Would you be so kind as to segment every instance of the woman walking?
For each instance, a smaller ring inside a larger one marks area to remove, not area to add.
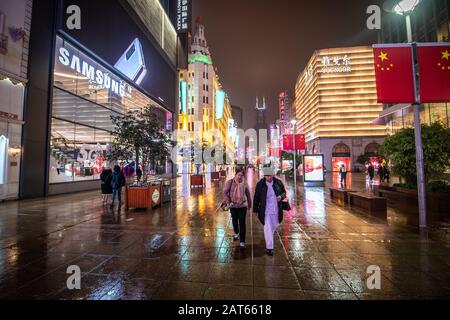
[[[107,169],[105,168],[100,176],[101,182],[101,188],[103,204],[104,206],[108,204],[110,198],[113,192],[112,183],[112,179],[113,173],[111,169]]]
[[[230,208],[233,226],[235,234],[234,241],[240,240],[240,249],[246,249],[246,221],[247,211],[252,208],[251,194],[250,193],[248,184],[244,176],[244,170],[239,167],[236,171],[235,177],[227,182],[223,191],[226,206]]]
[[[276,231],[282,222],[283,220],[283,210],[282,203],[287,197],[287,193],[284,185],[281,180],[277,179],[271,171],[270,169],[263,169],[265,177],[260,181],[258,182],[253,203],[253,211],[264,226],[264,231],[267,253],[269,256],[273,256],[274,244],[274,236]]]

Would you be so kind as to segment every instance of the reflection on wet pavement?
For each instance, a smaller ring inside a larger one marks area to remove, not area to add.
[[[450,241],[448,220],[433,222],[428,235],[420,234],[415,226],[405,223],[415,220],[401,215],[390,208],[387,221],[351,211],[330,201],[328,189],[298,187],[296,202],[292,185],[288,182],[290,199],[296,210],[285,214],[285,219],[277,235],[274,257],[266,257],[263,230],[257,219],[248,214],[248,249],[241,252],[232,238],[233,232],[229,214],[218,209],[221,202],[223,182],[213,182],[207,179],[205,189],[190,189],[188,176],[184,176],[176,180],[176,195],[174,201],[150,212],[141,211],[119,212],[102,207],[100,195],[96,192],[60,196],[42,200],[33,200],[0,204],[0,299],[101,299],[105,300],[154,299],[216,299],[220,300],[277,299],[398,299],[450,298]],[[67,290],[67,266],[78,265],[82,271],[81,290]],[[381,268],[381,290],[369,290],[366,282],[369,276],[366,271],[371,264]],[[350,180],[353,189],[365,190],[365,178],[354,173]],[[250,186],[255,187],[257,177],[252,174],[248,175]],[[336,177],[330,177],[329,186],[336,185]]]

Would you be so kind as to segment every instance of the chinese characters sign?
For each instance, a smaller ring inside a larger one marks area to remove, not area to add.
[[[326,56],[322,57],[321,61],[322,67],[322,72],[325,73],[347,73],[352,71],[351,65],[351,61],[347,54],[344,56],[333,56],[335,57]]]
[[[178,33],[181,33],[188,32],[190,28],[191,20],[191,0],[177,0],[176,9],[176,28]]]

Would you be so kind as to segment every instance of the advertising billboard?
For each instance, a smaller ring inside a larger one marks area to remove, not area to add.
[[[192,12],[192,7],[191,0],[171,0],[172,9],[171,16],[173,16],[172,20],[176,30],[179,34],[188,32],[191,28]]]
[[[347,157],[333,157],[332,160],[332,171],[335,172],[340,172],[340,169],[344,164],[347,170],[347,171],[351,171],[351,158]]]
[[[181,113],[186,115],[187,113],[187,82],[185,81],[180,81],[180,104]]]
[[[225,101],[226,95],[224,91],[220,90],[216,91],[216,120],[221,120],[223,117],[224,113]]]
[[[304,168],[304,182],[325,182],[324,163],[324,155],[305,155],[303,160]]]
[[[68,6],[75,5],[80,7],[82,14],[82,29],[69,30],[64,22],[60,26],[61,31],[77,42],[77,46],[94,57],[97,61],[107,63],[106,67],[113,66],[120,77],[125,76],[131,83],[140,88],[142,92],[159,102],[170,111],[175,112],[178,104],[176,100],[177,80],[177,70],[161,52],[158,47],[131,17],[119,1],[63,0],[61,8],[61,15],[64,15]]]

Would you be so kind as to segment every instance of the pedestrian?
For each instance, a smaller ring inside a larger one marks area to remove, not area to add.
[[[375,169],[372,163],[369,163],[368,171],[368,175],[370,180],[370,184],[373,184],[373,182],[375,174]]]
[[[274,172],[269,168],[263,168],[264,178],[257,183],[253,205],[253,212],[257,214],[258,218],[264,227],[264,231],[267,253],[269,256],[273,256],[274,244],[274,236],[276,231],[282,222],[283,220],[283,201],[287,199],[287,193],[284,185],[281,180],[280,180],[274,176]]]
[[[113,173],[111,169],[109,169],[105,168],[100,176],[101,182],[101,189],[102,195],[103,205],[107,205],[109,201],[109,199],[113,193],[112,180]]]
[[[347,169],[344,163],[341,167],[340,170],[341,186],[343,187],[347,187]]]
[[[140,182],[143,174],[142,170],[140,165],[139,165],[136,170],[136,173],[137,181]]]
[[[379,169],[378,171],[380,178],[380,182],[383,183],[384,183],[386,171],[385,172],[385,168],[383,164],[381,164]]]
[[[235,177],[226,183],[223,192],[224,192],[225,204],[230,208],[235,235],[234,236],[234,241],[240,240],[240,249],[246,249],[246,223],[247,211],[252,209],[252,200],[248,184],[244,176],[244,168],[237,168],[236,171]]]
[[[112,196],[112,201],[110,207],[114,208],[115,199],[117,196],[119,203],[119,208],[121,208],[122,204],[122,188],[125,186],[126,182],[125,177],[122,172],[120,166],[116,165],[114,168],[114,171],[112,177],[112,181],[111,183],[113,191]]]

